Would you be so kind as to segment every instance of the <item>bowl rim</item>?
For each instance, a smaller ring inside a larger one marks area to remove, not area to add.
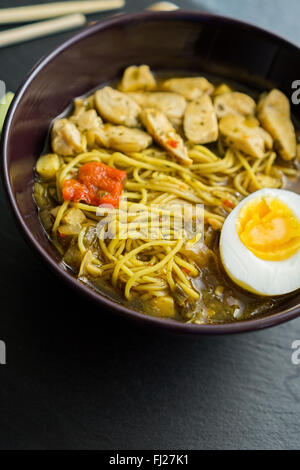
[[[60,278],[72,288],[77,289],[79,293],[84,294],[96,303],[101,305],[121,316],[136,321],[145,325],[160,327],[177,332],[194,334],[217,335],[244,333],[264,329],[284,323],[300,316],[300,304],[293,307],[271,315],[238,322],[214,324],[200,324],[186,323],[147,315],[129,308],[114,301],[81,282],[52,258],[39,243],[27,227],[22,214],[19,208],[10,183],[9,170],[7,159],[7,150],[10,127],[19,102],[26,92],[27,88],[42,69],[57,56],[65,50],[87,37],[117,24],[122,25],[137,21],[155,19],[179,19],[187,21],[198,20],[213,20],[235,25],[257,32],[295,49],[300,53],[300,48],[295,44],[273,33],[246,22],[220,15],[203,12],[180,10],[169,12],[155,12],[147,11],[125,14],[120,13],[86,27],[75,34],[41,58],[28,73],[18,89],[12,102],[5,120],[1,137],[2,169],[4,184],[10,204],[18,224],[28,243]]]

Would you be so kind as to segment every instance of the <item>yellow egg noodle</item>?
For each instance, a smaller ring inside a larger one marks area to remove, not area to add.
[[[61,197],[61,187],[63,182],[73,170],[88,162],[102,162],[116,168],[126,170],[127,180],[122,198],[127,200],[129,207],[139,203],[149,208],[158,204],[165,209],[170,203],[179,199],[187,203],[206,204],[205,219],[215,229],[221,228],[226,216],[223,200],[230,201],[234,207],[241,198],[239,194],[246,196],[250,193],[250,183],[254,184],[256,189],[261,189],[257,175],[263,172],[267,175],[275,175],[277,188],[282,187],[282,177],[285,173],[291,176],[296,175],[297,169],[277,167],[274,163],[276,156],[275,152],[268,152],[263,160],[244,158],[238,151],[226,150],[223,156],[219,156],[204,146],[196,145],[189,148],[189,157],[194,161],[190,167],[186,168],[171,160],[165,152],[152,147],[140,153],[124,154],[98,148],[78,155],[74,158],[65,157],[57,176],[58,197]],[[79,275],[99,276],[112,282],[113,286],[122,286],[127,300],[136,292],[144,300],[154,297],[164,296],[178,284],[190,298],[197,300],[200,294],[194,289],[190,278],[198,276],[198,269],[185,257],[183,247],[184,241],[163,240],[162,234],[160,240],[132,239],[129,232],[128,239],[98,240],[103,259],[86,249],[84,243],[84,235],[88,226],[94,226],[102,219],[96,215],[98,208],[81,203],[64,202],[56,215],[52,230],[55,236],[64,212],[70,206],[82,209],[88,219],[78,236],[78,244],[82,257]],[[136,257],[141,254],[145,255],[145,262]]]

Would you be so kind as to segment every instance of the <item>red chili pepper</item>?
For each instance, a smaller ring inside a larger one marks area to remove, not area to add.
[[[77,180],[75,179],[71,179],[69,180],[65,180],[62,187],[62,191],[63,199],[65,200],[77,202],[82,201],[86,202],[88,204],[93,204],[92,200],[93,200],[92,194],[90,193],[88,188]]]
[[[82,201],[88,204],[98,206],[104,204],[108,204],[118,208],[119,204],[119,200],[123,189],[123,182],[126,177],[126,172],[110,167],[102,163],[95,162],[91,162],[82,166],[79,170],[78,175],[78,179],[72,179],[64,181],[62,189],[63,199],[76,202]],[[102,191],[108,193],[103,196],[98,195]]]
[[[182,269],[186,274],[190,274],[190,270],[186,269],[188,268],[182,267]]]
[[[58,230],[59,236],[64,239],[68,236],[62,233]]]
[[[110,167],[102,163],[95,162],[85,163],[79,170],[78,177],[80,181],[88,186],[91,185],[96,186],[104,190],[111,190],[109,185],[115,181],[123,181],[126,176],[126,172]]]
[[[175,149],[177,148],[179,143],[177,141],[173,140],[169,140],[165,143],[167,143],[167,145]]]
[[[223,200],[223,205],[231,209],[233,209],[235,207],[233,203],[233,202],[228,199],[224,199],[226,200]]]

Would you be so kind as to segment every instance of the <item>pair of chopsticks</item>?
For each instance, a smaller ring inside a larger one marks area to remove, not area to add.
[[[1,47],[56,33],[73,29],[81,26],[86,23],[86,19],[83,13],[88,14],[118,9],[124,7],[125,0],[83,0],[81,1],[72,1],[38,5],[4,9],[0,9],[0,25],[14,23],[36,21],[38,22],[29,25],[0,32],[0,47]],[[6,115],[14,95],[12,92],[7,92],[4,96],[0,97],[0,136]],[[152,4],[146,9],[156,11],[168,11],[175,10],[179,8],[175,3],[163,1]],[[46,21],[37,21],[46,19],[55,17],[57,18]]]
[[[84,14],[96,13],[115,10],[122,8],[125,4],[124,0],[83,0],[79,1],[69,1],[12,8],[0,9],[0,25],[6,24],[30,22],[36,22],[24,26],[7,30],[0,32],[0,47],[6,46],[57,33],[74,29],[83,26],[86,22],[86,18]]]

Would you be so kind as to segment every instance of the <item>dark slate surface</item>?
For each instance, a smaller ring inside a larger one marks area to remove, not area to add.
[[[86,449],[299,449],[300,383],[300,367],[291,364],[291,343],[300,338],[300,319],[271,330],[236,337],[187,337],[142,329],[105,313],[61,284],[35,257],[17,230],[1,189],[0,206],[0,249],[1,271],[0,338],[7,343],[7,365],[0,365],[0,449],[47,449],[51,448]],[[209,10],[245,18],[277,31],[296,42],[300,40],[298,24],[300,6],[298,1],[260,0],[207,0],[202,2],[180,1],[181,5],[195,7],[199,5]],[[44,54],[67,37],[70,33],[0,50],[0,78],[14,91],[31,66]],[[127,1],[129,11],[144,7],[149,1]],[[9,0],[0,2],[1,7],[27,3]]]

